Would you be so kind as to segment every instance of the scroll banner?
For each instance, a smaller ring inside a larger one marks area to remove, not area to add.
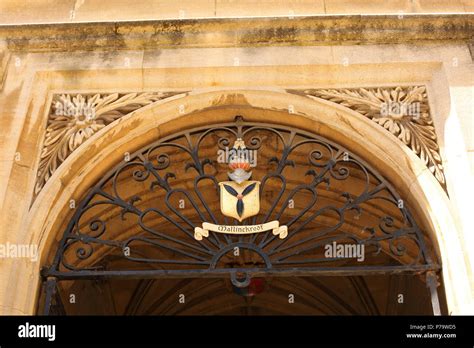
[[[288,229],[286,225],[279,226],[279,221],[275,220],[267,223],[255,225],[219,225],[208,223],[206,222],[202,223],[202,227],[195,227],[194,234],[194,238],[197,240],[201,240],[205,237],[209,237],[209,230],[217,233],[232,234],[238,234],[236,235],[259,233],[267,231],[272,230],[273,235],[278,235],[280,239],[284,239],[288,234]]]

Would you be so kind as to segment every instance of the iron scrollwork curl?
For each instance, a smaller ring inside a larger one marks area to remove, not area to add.
[[[377,262],[404,267],[434,264],[429,241],[392,185],[364,161],[346,149],[322,137],[297,129],[269,124],[245,122],[239,117],[235,122],[191,129],[158,141],[132,154],[129,159],[115,166],[84,197],[70,220],[48,272],[57,276],[88,271],[158,270],[166,272],[167,276],[196,272],[217,271],[233,275],[242,269],[261,272],[285,269],[318,271],[318,267],[338,269],[346,267],[365,267]],[[227,179],[226,164],[217,160],[217,151],[226,151],[237,138],[243,138],[249,150],[256,151],[259,165],[253,168],[253,179],[260,180],[261,209],[258,214],[241,222],[223,215],[219,209],[219,182]],[[208,239],[198,240],[194,238],[194,229],[204,222],[226,225],[263,224],[275,219],[289,228],[286,239],[280,239],[269,231],[259,234],[240,235],[220,234],[211,231]],[[323,250],[333,244],[364,246],[368,261],[362,265],[351,258],[328,257]],[[235,247],[245,250],[238,258],[230,252]]]

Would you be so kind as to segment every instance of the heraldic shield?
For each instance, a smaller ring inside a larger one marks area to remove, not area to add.
[[[260,207],[260,200],[259,196],[260,186],[260,181],[245,181],[239,184],[233,181],[219,182],[220,192],[220,202],[221,212],[226,216],[232,217],[236,219],[240,222],[247,218],[258,214]]]

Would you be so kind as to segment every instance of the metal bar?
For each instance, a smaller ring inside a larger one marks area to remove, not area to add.
[[[436,273],[433,271],[428,271],[426,274],[426,284],[430,291],[431,300],[433,312],[433,315],[438,316],[442,315],[441,314],[439,299],[437,288],[439,285]]]
[[[184,270],[148,270],[100,271],[84,271],[64,272],[53,270],[48,270],[47,275],[51,277],[55,277],[59,280],[84,279],[109,278],[127,278],[131,279],[148,278],[183,278],[194,277],[207,278],[226,277],[236,272],[248,274],[254,276],[275,276],[279,277],[316,276],[381,275],[388,274],[412,274],[429,271],[436,271],[440,270],[440,266],[435,263],[430,265],[404,266],[379,266],[357,267],[316,267],[277,269],[279,268],[266,269],[258,268],[206,269]]]
[[[44,283],[46,296],[45,297],[45,305],[43,311],[43,315],[49,315],[51,310],[52,300],[56,291],[57,278],[53,277],[49,277]]]

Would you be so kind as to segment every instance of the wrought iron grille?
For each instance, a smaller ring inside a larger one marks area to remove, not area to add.
[[[320,136],[297,129],[271,124],[245,122],[240,116],[233,122],[192,129],[160,140],[128,156],[105,175],[87,194],[78,205],[65,231],[50,267],[44,268],[43,276],[59,279],[73,279],[103,277],[205,277],[230,276],[234,284],[245,286],[252,275],[281,275],[356,274],[431,270],[439,268],[434,261],[429,240],[418,226],[405,203],[390,184],[363,160],[344,148]],[[219,182],[227,180],[227,163],[220,163],[219,158],[239,138],[243,138],[248,149],[256,152],[257,165],[252,170],[252,180],[260,181],[260,213],[240,222],[221,213],[219,203]],[[288,227],[288,235],[283,240],[269,232],[244,235],[234,235],[211,232],[208,238],[197,240],[193,231],[204,222],[225,225],[252,225],[264,223],[275,220]],[[364,257],[338,257],[336,250],[355,250],[363,247]]]

